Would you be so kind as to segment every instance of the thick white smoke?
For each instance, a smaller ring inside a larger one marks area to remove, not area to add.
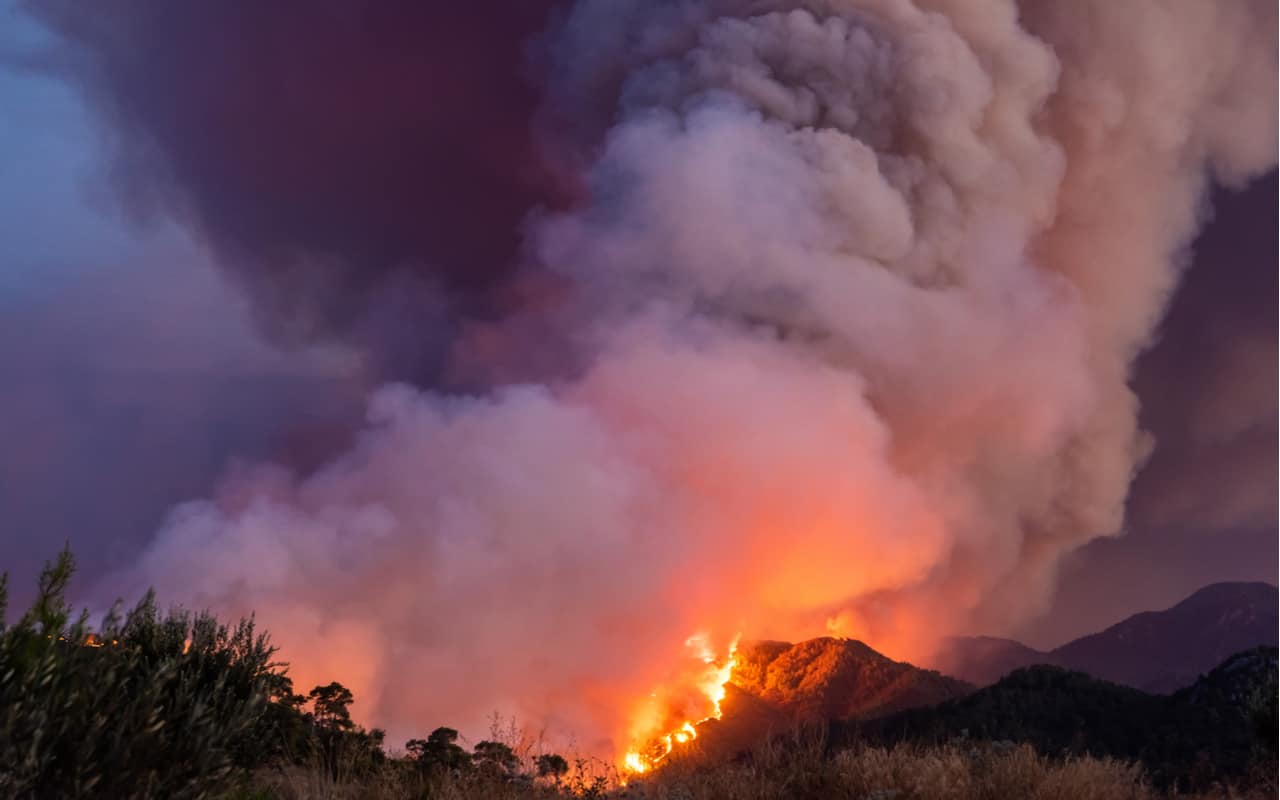
[[[833,629],[905,658],[926,655],[934,638],[975,627],[997,631],[1041,610],[1060,557],[1094,538],[1119,533],[1128,483],[1146,448],[1126,378],[1174,286],[1208,176],[1237,181],[1275,162],[1275,4],[917,0],[720,1],[582,0],[550,42],[557,108],[584,108],[571,156],[584,165],[591,198],[582,208],[531,222],[528,255],[571,279],[575,337],[590,356],[576,379],[500,388],[483,397],[445,397],[391,385],[372,398],[370,427],[352,452],[310,477],[263,468],[232,477],[219,498],[178,508],[134,576],[172,599],[236,614],[255,609],[304,683],[335,678],[354,688],[361,717],[402,737],[446,724],[477,732],[495,709],[603,751],[691,635],[801,638]]]

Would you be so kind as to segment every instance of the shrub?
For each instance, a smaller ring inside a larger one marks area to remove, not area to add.
[[[256,634],[251,619],[228,629],[208,614],[193,615],[179,610],[160,615],[150,592],[123,618],[113,609],[96,635],[90,633],[85,613],[73,621],[64,595],[76,565],[66,549],[40,575],[36,599],[30,609],[11,627],[0,618],[0,796],[20,798],[87,797],[138,798],[149,797],[206,798],[228,785],[238,768],[256,766],[263,751],[256,739],[271,732],[260,724],[275,666],[266,637]]]

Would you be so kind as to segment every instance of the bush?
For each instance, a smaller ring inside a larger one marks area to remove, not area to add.
[[[261,723],[275,666],[266,637],[255,633],[253,622],[243,620],[232,629],[219,624],[211,615],[175,611],[161,615],[150,592],[123,619],[114,609],[96,635],[89,632],[85,614],[73,621],[64,595],[75,566],[70,551],[64,551],[41,572],[36,601],[17,623],[8,627],[0,616],[0,796],[20,798],[93,797],[132,798],[156,797],[207,798],[228,785],[239,768],[256,767],[265,748],[255,739],[271,733]]]

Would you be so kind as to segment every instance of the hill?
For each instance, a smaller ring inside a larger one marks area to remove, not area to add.
[[[1156,693],[1169,693],[1186,686],[1233,654],[1252,647],[1277,645],[1278,601],[1277,587],[1264,583],[1217,583],[1201,589],[1168,610],[1138,613],[1100,632],[1080,638],[1048,652],[1039,651],[1012,640],[987,637],[952,638],[930,666],[980,686],[987,686],[1015,669],[1039,663],[1080,671],[1112,682]]]
[[[1101,678],[1153,692],[1168,693],[1188,685],[1233,654],[1256,646],[1277,646],[1278,596],[1276,587],[1263,583],[1219,583],[1203,588],[1167,611],[1139,613],[1097,634],[1082,637],[1051,652],[1056,662]]]
[[[954,637],[946,640],[930,665],[945,674],[954,676],[978,686],[989,686],[1014,670],[1033,665],[1051,665],[1060,666],[1049,652],[1038,650],[1011,639],[983,636],[971,637]]]
[[[860,641],[823,637],[794,644],[770,641],[747,644],[738,653],[738,664],[732,676],[733,685],[778,710],[791,719],[806,721],[872,717],[918,706],[931,705],[968,694],[976,688],[963,681],[888,658]]]
[[[723,718],[700,725],[698,750],[712,759],[726,757],[759,743],[771,735],[795,729],[799,725],[825,725],[832,719],[865,719],[962,697],[974,691],[975,687],[957,679],[888,658],[860,641],[825,637],[800,642],[758,641],[743,644],[722,704]]]
[[[1232,657],[1187,688],[1172,695],[1151,694],[1055,666],[1042,665],[1019,669],[997,682],[966,697],[929,708],[909,710],[868,722],[834,723],[832,741],[848,741],[859,736],[890,745],[906,741],[931,744],[962,739],[1031,743],[1041,753],[1104,756],[1141,761],[1158,784],[1205,785],[1212,780],[1239,778],[1257,763],[1274,765],[1276,750],[1276,689],[1277,649],[1256,648]]]

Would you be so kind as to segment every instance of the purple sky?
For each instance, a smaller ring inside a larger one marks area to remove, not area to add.
[[[447,386],[441,359],[468,323],[497,315],[526,279],[515,260],[521,217],[536,204],[561,203],[573,190],[534,159],[536,95],[525,80],[525,40],[542,25],[544,6],[533,3],[495,23],[484,3],[441,19],[433,4],[385,2],[356,22],[339,4],[321,6],[303,29],[281,4],[183,6],[128,2],[114,24],[89,24],[72,4],[42,3],[49,21],[75,44],[66,46],[8,2],[0,9],[0,238],[0,442],[0,566],[12,572],[19,603],[39,562],[70,540],[90,575],[130,563],[175,503],[212,492],[220,475],[237,460],[276,459],[306,467],[337,449],[362,416],[362,396],[371,383],[388,377]],[[1020,633],[1031,644],[1052,645],[1144,609],[1168,606],[1208,582],[1276,579],[1277,185],[1274,173],[1240,192],[1215,192],[1215,217],[1201,237],[1156,346],[1141,359],[1134,380],[1158,448],[1134,485],[1127,535],[1085,547],[1066,565],[1052,612]],[[275,47],[289,28],[292,53]]]
[[[1239,192],[1217,191],[1214,195],[1214,218],[1195,243],[1193,260],[1164,321],[1157,344],[1139,360],[1134,383],[1142,402],[1142,424],[1156,436],[1156,451],[1134,483],[1130,496],[1127,533],[1118,539],[1096,541],[1075,554],[1063,572],[1052,612],[1023,634],[1027,641],[1050,646],[1103,627],[1137,610],[1168,607],[1206,583],[1228,580],[1277,581],[1277,292],[1277,178],[1274,172]]]

